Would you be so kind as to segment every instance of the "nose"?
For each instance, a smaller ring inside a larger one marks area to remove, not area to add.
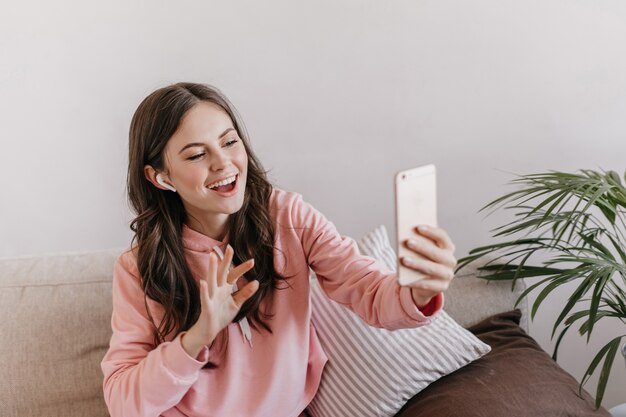
[[[220,171],[226,168],[230,164],[230,159],[226,152],[222,148],[218,148],[218,149],[214,151],[210,163],[210,167],[212,171]]]

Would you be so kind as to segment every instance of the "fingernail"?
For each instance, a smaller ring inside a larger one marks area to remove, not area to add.
[[[404,263],[408,266],[412,266],[415,265],[414,259],[410,257],[403,257],[402,259]]]
[[[417,245],[417,241],[413,239],[408,239],[407,244],[412,247],[416,247]]]
[[[421,224],[418,228],[419,231],[422,232],[427,232],[429,230],[428,226],[422,225]]]

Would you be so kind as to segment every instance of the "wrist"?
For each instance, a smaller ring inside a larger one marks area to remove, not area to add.
[[[418,308],[420,310],[429,304],[433,297],[432,296],[426,297],[422,295],[419,294],[416,288],[411,288],[411,294],[413,301]]]
[[[193,358],[197,358],[206,344],[196,338],[194,333],[190,330],[183,333],[181,337],[181,344],[183,348],[189,356]]]

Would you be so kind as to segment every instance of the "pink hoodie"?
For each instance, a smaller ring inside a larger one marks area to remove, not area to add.
[[[324,365],[327,360],[310,320],[309,266],[315,271],[321,285],[329,297],[354,311],[371,325],[391,329],[415,327],[431,321],[414,305],[409,288],[399,288],[394,274],[372,258],[360,255],[355,242],[339,234],[333,224],[296,193],[274,189],[270,201],[271,214],[276,221],[274,262],[276,270],[289,277],[289,287],[275,291],[271,306],[273,317],[269,322],[273,332],[252,330],[252,345],[245,340],[238,324],[227,326],[228,342],[224,347],[219,336],[210,348],[206,347],[197,358],[191,358],[181,346],[181,333],[156,347],[153,340],[154,327],[148,318],[136,262],[136,252],[132,249],[122,254],[115,265],[113,281],[112,336],[109,349],[101,363],[104,379],[103,385],[105,400],[112,417],[166,416],[273,417],[298,417],[316,393]],[[223,250],[226,242],[216,241],[185,226],[183,230],[183,242],[186,258],[193,275],[198,279],[208,271],[208,257],[216,244]],[[163,315],[161,306],[148,299],[148,307],[157,323]],[[440,294],[426,307],[434,314],[441,309],[444,297]],[[217,369],[200,369],[210,360],[218,363]]]

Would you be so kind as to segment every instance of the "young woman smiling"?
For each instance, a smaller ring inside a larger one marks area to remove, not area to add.
[[[426,259],[402,260],[408,266],[429,276],[414,287],[399,287],[394,275],[373,259],[359,254],[354,240],[340,235],[332,223],[298,194],[273,187],[248,142],[246,131],[232,104],[217,89],[203,84],[179,83],[154,91],[139,106],[131,122],[129,139],[128,196],[136,215],[130,227],[135,234],[131,247],[119,257],[114,269],[113,288],[112,339],[102,363],[105,400],[112,416],[271,416],[300,417],[317,391],[326,358],[310,320],[309,291],[309,267],[313,269],[328,296],[356,312],[371,325],[393,329],[425,325],[440,309],[456,263],[453,244],[443,229],[429,227],[416,234],[411,249]]]

